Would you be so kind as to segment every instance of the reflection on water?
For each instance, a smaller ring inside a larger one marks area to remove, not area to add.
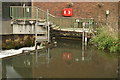
[[[117,57],[113,54],[106,53],[101,51],[99,51],[91,47],[89,47],[86,49],[82,48],[80,41],[79,41],[60,40],[59,39],[57,46],[58,47],[52,47],[42,50],[37,50],[34,52],[29,53],[31,54],[25,54],[20,56],[16,56],[8,59],[3,59],[2,64],[2,71],[3,69],[2,77],[5,78],[116,78],[117,76],[117,72],[116,74],[117,68]]]

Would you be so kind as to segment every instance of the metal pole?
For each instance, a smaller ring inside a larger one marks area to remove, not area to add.
[[[82,61],[86,60],[85,59],[84,56],[85,58],[84,53],[85,48],[83,43],[82,45]]]
[[[11,16],[11,5],[10,7],[10,18]]]
[[[47,55],[48,53],[47,58],[47,64],[49,64],[50,58],[50,48],[47,49]]]
[[[49,14],[48,16],[49,12],[47,8],[47,16],[46,17],[47,21],[48,33],[48,42],[50,42],[50,31],[49,20]]]
[[[82,41],[82,61],[84,61],[84,49],[85,37],[85,33],[84,28],[85,26],[83,22],[83,28]]]
[[[38,21],[38,14],[39,12],[37,7],[36,9],[36,13],[37,23]]]
[[[83,45],[84,43],[84,37],[85,33],[83,29],[82,40]]]
[[[25,4],[23,4],[23,8],[24,14],[23,13],[24,21],[24,25],[25,23]]]
[[[85,34],[85,46],[87,46],[87,31]]]
[[[84,40],[85,34],[85,30],[84,29],[85,25],[83,25],[83,30],[82,39],[82,43],[83,45],[85,41]],[[84,24],[84,23],[83,22],[83,24]]]
[[[36,7],[36,16],[37,20],[36,18],[35,30],[35,49],[37,49],[37,30],[38,18],[38,9]]]
[[[35,49],[37,49],[37,34],[36,30],[38,29],[36,29],[37,23],[36,21],[35,28]]]
[[[35,57],[35,61],[37,65],[38,63],[38,50],[35,50],[35,54],[36,52]]]

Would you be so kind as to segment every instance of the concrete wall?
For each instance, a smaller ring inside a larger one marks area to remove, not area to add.
[[[13,27],[13,34],[35,34],[35,25],[21,25],[15,24],[11,27]]]
[[[13,30],[11,26],[11,21],[9,20],[3,20],[2,23],[2,34],[4,35],[8,34],[12,34],[13,32]]]
[[[29,6],[32,4],[29,2],[2,2],[2,24],[1,28],[2,26],[2,31],[0,32],[0,36],[1,34],[6,35],[14,33],[13,32],[13,27],[12,29],[11,24],[10,11],[10,6],[22,6],[24,3]]]
[[[110,29],[114,31],[115,32],[117,31],[118,27],[118,2],[73,2],[73,6],[69,8],[73,9],[73,16],[71,17],[80,18],[94,18],[96,22],[100,23],[105,24],[108,22],[109,26],[110,24]],[[54,15],[56,16],[60,16],[62,17],[61,11],[63,11],[61,10],[68,7],[68,2],[34,2],[33,1],[32,6],[36,6],[44,10],[49,9],[49,12]],[[110,12],[110,13],[107,17],[106,14],[106,10],[109,10]]]
[[[15,24],[10,27],[13,29],[13,34],[35,34],[35,24],[30,25],[28,24],[22,25],[24,24],[20,25],[21,24],[17,25],[19,24]],[[38,24],[37,28],[37,32],[36,30],[37,34],[41,34],[43,32],[47,30],[43,28],[46,26],[39,26]]]

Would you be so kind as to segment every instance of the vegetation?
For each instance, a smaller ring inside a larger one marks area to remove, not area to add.
[[[10,39],[5,39],[7,40],[3,43],[2,44],[2,48],[5,49],[18,49],[22,47],[27,47],[35,45],[34,44],[34,39],[35,41],[34,36],[30,37],[26,35],[22,38],[18,37],[17,36],[14,40]]]
[[[94,44],[98,49],[104,50],[108,50],[112,53],[115,52],[113,53],[118,52],[120,51],[119,45],[120,47],[120,42],[118,41],[120,41],[115,33],[111,33],[106,27],[102,27],[102,28],[97,29],[97,33],[96,36],[93,37],[90,41],[90,43]]]

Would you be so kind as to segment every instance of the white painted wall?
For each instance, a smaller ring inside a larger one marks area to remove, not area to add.
[[[35,34],[35,25],[25,25],[21,24],[23,25],[13,24],[12,28],[13,26],[13,34]],[[45,32],[47,30],[45,28],[41,26],[37,26],[37,33],[40,34]]]
[[[35,34],[35,26],[33,25],[22,25],[14,24],[13,27],[13,34]]]

